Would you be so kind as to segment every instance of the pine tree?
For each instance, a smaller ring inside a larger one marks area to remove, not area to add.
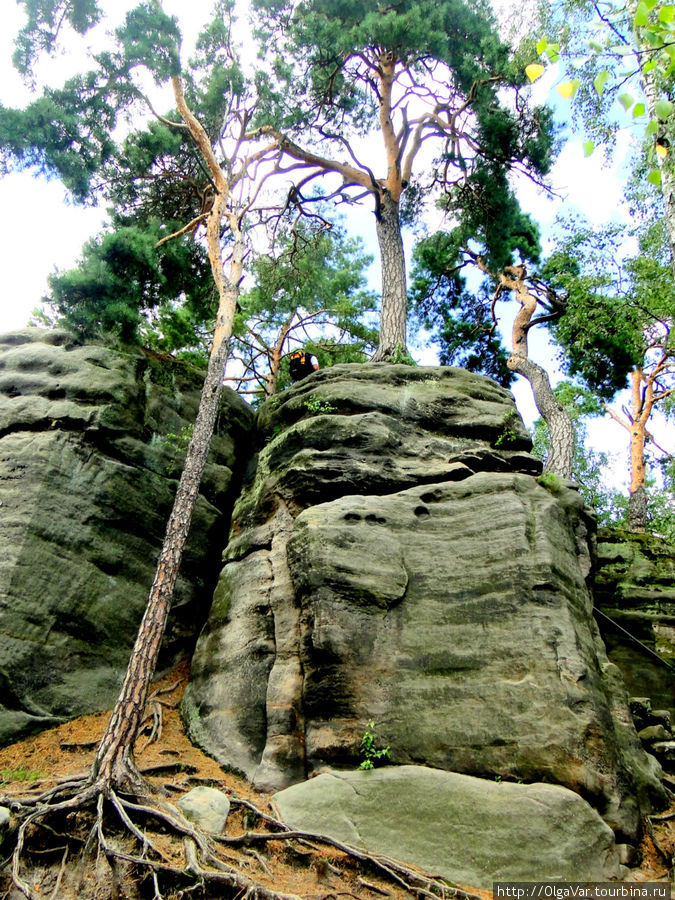
[[[463,333],[469,340],[468,347],[474,356],[481,355],[483,372],[500,375],[504,384],[504,371],[522,375],[530,384],[536,405],[549,430],[551,439],[545,470],[563,478],[571,478],[574,447],[574,430],[568,412],[555,396],[546,370],[529,357],[528,332],[538,325],[554,321],[564,314],[566,299],[563,292],[554,289],[534,273],[530,274],[524,261],[537,261],[540,251],[536,229],[529,218],[521,214],[512,195],[511,204],[505,203],[507,215],[502,216],[500,227],[501,239],[495,242],[493,233],[487,229],[479,230],[480,244],[474,239],[473,248],[482,245],[481,252],[470,248],[470,232],[462,223],[451,232],[441,232],[421,242],[416,249],[416,276],[414,284],[417,291],[418,303],[443,321],[453,337]],[[511,297],[517,301],[519,308],[513,323],[510,351],[506,353],[495,336],[498,303]],[[476,268],[488,278],[483,290],[483,301],[462,289],[461,272],[467,266]],[[518,264],[509,263],[513,249],[519,252]]]
[[[147,850],[146,839],[131,820],[141,804],[145,814],[185,836],[195,850],[190,869],[208,881],[203,865],[220,864],[218,879],[240,893],[255,889],[258,897],[279,898],[216,858],[209,841],[179,813],[155,798],[134,761],[134,744],[140,728],[216,418],[243,270],[246,218],[251,206],[248,181],[266,152],[251,151],[244,137],[250,112],[244,81],[232,56],[230,40],[230,2],[218,0],[213,18],[198,42],[197,59],[188,73],[181,70],[180,33],[176,21],[164,14],[158,2],[142,3],[128,13],[110,48],[94,56],[91,70],[68,81],[61,90],[48,89],[24,110],[0,109],[0,145],[4,167],[36,168],[47,175],[60,177],[75,200],[84,200],[105,183],[102,172],[120,161],[120,149],[114,136],[120,117],[138,103],[147,103],[131,75],[135,67],[143,65],[158,83],[171,84],[176,108],[172,118],[160,117],[162,123],[182,137],[189,136],[201,172],[211,191],[210,202],[187,222],[175,227],[186,206],[162,220],[158,248],[203,228],[215,299],[209,363],[196,420],[145,611],[123,684],[89,775],[17,806],[22,815],[11,870],[16,887],[30,900],[39,896],[21,874],[21,858],[32,827],[55,814],[68,814],[92,803],[95,809],[95,836],[112,869],[106,885],[110,897],[121,895],[117,855],[104,836],[104,804],[110,803],[135,839],[142,837],[144,858]],[[28,64],[40,50],[52,48],[63,28],[83,32],[100,18],[95,0],[28,0],[29,23],[18,41],[21,58]],[[156,261],[146,258],[147,247],[133,259],[156,274]],[[156,874],[152,861],[138,857],[137,864]],[[104,241],[89,257],[109,251]],[[169,866],[168,870],[178,877],[182,869]]]
[[[489,4],[447,0],[405,0],[392,6],[353,0],[336,4],[315,0],[292,4],[277,0],[258,0],[256,5],[270,66],[256,76],[263,103],[258,129],[275,143],[284,171],[298,173],[287,202],[300,209],[318,200],[307,190],[321,179],[324,198],[347,204],[369,197],[373,204],[382,271],[380,338],[375,361],[405,350],[407,305],[406,271],[400,218],[413,216],[423,199],[443,193],[448,207],[467,222],[487,226],[500,219],[502,195],[509,171],[525,172],[537,180],[548,171],[551,160],[550,114],[544,109],[531,110],[521,90],[524,68],[499,38]],[[511,103],[501,101],[508,92]]]

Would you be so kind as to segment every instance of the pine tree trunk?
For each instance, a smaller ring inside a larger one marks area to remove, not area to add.
[[[399,355],[406,352],[407,291],[405,262],[399,215],[399,203],[393,199],[388,191],[383,190],[379,210],[376,219],[377,234],[380,250],[382,274],[382,292],[379,343],[378,348],[372,359],[376,361],[384,361],[393,355]]]
[[[632,404],[632,422],[630,426],[630,444],[631,482],[629,492],[628,519],[628,526],[631,531],[644,532],[646,528],[647,514],[646,469],[645,453],[646,435],[646,424],[651,413],[651,397],[654,392],[649,389],[645,392],[647,396],[643,397],[642,391],[643,377],[643,372],[642,368],[637,368],[631,373],[633,399]]]
[[[276,393],[280,369],[283,356],[283,350],[296,315],[297,311],[293,310],[281,327],[274,345],[269,355],[270,371],[266,377],[264,388],[266,398],[272,396]]]
[[[655,404],[654,387],[654,372],[646,375],[641,367],[636,367],[631,374],[631,387],[632,399],[630,412],[624,407],[625,418],[605,405],[605,409],[616,422],[630,433],[630,480],[627,524],[630,530],[638,532],[645,532],[647,523],[647,504],[645,448],[647,440],[647,426]]]
[[[628,527],[630,531],[641,533],[645,532],[647,521],[647,493],[644,486],[640,486],[629,493],[628,512]]]
[[[242,214],[231,200],[230,186],[214,153],[208,135],[186,103],[180,75],[171,78],[177,107],[214,181],[216,192],[206,223],[207,243],[211,272],[218,296],[218,307],[211,354],[196,419],[145,612],[122,686],[105,733],[98,747],[89,780],[104,789],[112,785],[143,793],[146,787],[135,765],[133,754],[170,609],[175,585],[216,421],[243,267],[244,245],[242,230]],[[221,243],[222,221],[227,220],[232,241],[229,279],[224,275]]]
[[[536,407],[546,423],[550,437],[550,448],[544,468],[546,472],[571,480],[575,438],[573,426],[569,414],[556,398],[551,387],[548,375],[544,369],[524,357],[514,354],[508,360],[508,367],[526,378],[531,386]]]
[[[572,476],[575,437],[574,428],[568,412],[554,395],[547,372],[541,367],[529,359],[528,340],[529,327],[537,307],[537,300],[534,294],[530,292],[525,281],[526,273],[524,267],[520,267],[513,278],[503,273],[500,277],[500,284],[513,292],[520,305],[512,330],[512,352],[507,362],[509,369],[522,375],[527,379],[531,386],[536,407],[548,427],[550,439],[550,445],[544,471],[571,480]]]
[[[156,570],[155,577],[122,688],[105,733],[98,748],[91,776],[92,780],[138,789],[139,777],[133,758],[133,746],[141,724],[149,688],[155,669],[184,549],[218,412],[224,370],[228,352],[228,343],[224,340],[210,360],[196,421]]]

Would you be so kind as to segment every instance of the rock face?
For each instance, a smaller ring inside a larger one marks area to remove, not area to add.
[[[589,522],[578,492],[556,480],[538,483],[540,464],[528,452],[530,443],[509,393],[488,379],[450,368],[421,369],[383,365],[341,366],[317,373],[261,407],[258,420],[259,454],[234,513],[231,539],[209,619],[197,646],[184,707],[192,737],[222,763],[244,771],[259,787],[277,789],[302,780],[325,765],[354,768],[367,722],[374,721],[378,739],[398,765],[414,763],[490,778],[556,782],[582,795],[620,835],[635,836],[641,803],[663,800],[656,763],[642,751],[633,726],[618,670],[608,661],[593,618],[585,579],[590,569]]]
[[[609,881],[621,878],[622,872],[612,831],[589,805],[573,792],[555,785],[496,783],[473,777],[416,766],[400,766],[368,772],[331,772],[291,787],[275,795],[273,801],[281,819],[293,829],[328,835],[339,841],[422,867],[452,882],[490,890],[494,881]]]
[[[142,355],[124,355],[100,346],[77,346],[66,333],[31,330],[0,336],[0,700],[0,743],[7,743],[29,732],[111,704],[116,697],[145,604],[182,462],[180,444],[195,416],[201,379],[192,370]],[[245,454],[252,412],[236,395],[228,392],[196,515],[165,643],[165,665],[192,647],[195,626],[205,615],[219,562],[213,550],[220,543],[230,515],[232,470],[237,466],[235,447]]]
[[[599,616],[598,621],[611,659],[619,664],[631,695],[650,697],[654,708],[668,708],[675,719],[675,681],[672,670],[659,663],[657,657],[675,667],[675,548],[665,541],[650,535],[606,531],[598,534],[596,571],[594,577],[593,592],[596,605],[600,611],[610,617],[616,625]],[[651,655],[633,641],[621,628],[625,629],[656,655]]]

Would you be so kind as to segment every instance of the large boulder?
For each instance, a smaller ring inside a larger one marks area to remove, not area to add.
[[[210,616],[196,649],[184,708],[192,737],[221,762],[241,770],[260,787],[278,790],[326,766],[353,767],[369,720],[396,764],[419,763],[487,778],[556,782],[579,793],[620,833],[632,838],[649,799],[664,800],[656,762],[641,751],[618,670],[608,661],[593,618],[586,583],[594,524],[574,487],[551,478],[537,481],[541,465],[529,453],[530,442],[509,393],[488,379],[452,368],[420,369],[382,364],[341,366],[315,374],[261,407],[257,463],[235,509],[231,538]]]
[[[325,835],[352,846],[418,866],[456,884],[491,890],[494,882],[567,881],[607,881],[620,879],[623,871],[612,831],[586,802],[570,790],[555,785],[498,783],[464,775],[416,766],[400,766],[365,772],[330,772],[275,794],[272,800],[281,819],[292,829]]]
[[[0,743],[7,743],[37,729],[110,705],[116,697],[145,604],[183,459],[186,438],[198,407],[201,375],[189,367],[141,353],[121,353],[98,345],[79,346],[66,332],[30,329],[0,337]],[[164,666],[191,649],[195,634],[207,612],[232,501],[232,473],[239,465],[237,453],[247,454],[246,437],[253,414],[233,392],[226,392],[219,428],[210,457],[161,658]]]

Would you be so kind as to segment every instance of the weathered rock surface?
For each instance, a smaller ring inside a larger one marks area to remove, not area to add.
[[[672,672],[659,659],[675,667],[675,547],[663,540],[650,535],[604,530],[598,535],[596,568],[593,585],[594,601],[600,612],[598,622],[611,660],[620,666],[630,694],[649,697],[654,705],[669,710],[675,717],[675,679]],[[635,643],[628,634],[638,639],[653,655]],[[604,619],[603,613],[611,618],[616,626]]]
[[[194,419],[199,399],[200,375],[187,367],[142,355],[126,355],[101,346],[76,344],[66,333],[31,330],[0,336],[0,703],[0,743],[10,742],[29,732],[111,704],[116,696],[146,601],[182,461],[179,442]],[[235,448],[246,454],[246,433],[252,419],[250,410],[233,392],[227,392],[220,428],[213,447],[166,638],[165,665],[191,646],[195,628],[205,615],[218,566],[218,547],[230,516],[232,470],[237,466]]]
[[[664,764],[670,765],[672,767],[675,762],[675,741],[671,740],[669,741],[657,742],[652,745],[652,750],[658,759],[662,760]]]
[[[590,569],[589,521],[578,493],[566,484],[538,484],[539,462],[528,454],[530,443],[509,394],[491,381],[457,369],[351,365],[319,372],[263,406],[259,415],[260,452],[250,480],[236,506],[231,538],[210,617],[196,649],[184,708],[193,738],[224,764],[242,770],[262,788],[281,788],[325,766],[355,766],[366,723],[374,720],[378,738],[398,764],[418,763],[479,776],[556,782],[581,794],[621,835],[634,836],[647,795],[662,801],[657,764],[640,749],[618,670],[608,661],[593,618],[585,579]]]
[[[329,772],[275,794],[273,800],[281,819],[291,828],[322,834],[363,849],[414,864],[455,883],[491,890],[493,881],[606,881],[620,879],[622,871],[612,831],[589,805],[573,792],[555,785],[496,783],[473,777],[415,766],[387,767],[369,772]]]
[[[11,813],[8,807],[0,806],[0,845],[3,842],[9,830],[11,821]]]
[[[177,805],[186,817],[197,824],[201,828],[209,833],[219,834],[223,832],[230,811],[230,801],[223,792],[208,786],[199,786],[188,792],[177,801]]]

